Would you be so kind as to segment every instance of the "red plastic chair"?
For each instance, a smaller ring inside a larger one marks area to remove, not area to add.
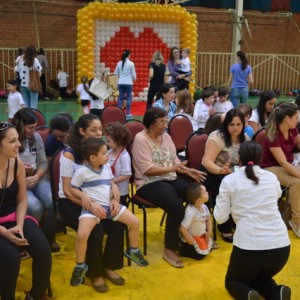
[[[108,123],[112,123],[117,121],[122,124],[124,124],[126,120],[126,116],[123,110],[119,107],[115,105],[108,105],[103,109],[101,119],[102,126],[105,127]]]
[[[263,129],[258,130],[254,135],[252,138],[252,140],[260,144],[263,149],[265,138],[266,128],[261,128]]]
[[[43,142],[45,143],[46,140],[49,135],[50,131],[50,127],[46,125],[41,125],[43,126],[40,126],[36,128],[36,132],[38,132],[42,138]]]
[[[129,119],[131,120],[127,120],[124,124],[125,127],[130,131],[131,135],[130,143],[133,142],[134,138],[135,138],[136,134],[144,130],[144,125],[141,121],[133,119]]]
[[[194,132],[189,138],[186,143],[186,155],[188,162],[188,167],[193,168],[199,170],[200,167],[202,163],[202,159],[204,155],[206,142],[208,138],[208,135],[204,134],[205,133],[201,134]]]
[[[175,145],[177,153],[184,151],[185,149],[186,142],[191,134],[193,133],[193,128],[192,124],[190,120],[187,116],[179,114],[174,116],[173,116],[169,122],[168,127],[168,132],[172,139]]]
[[[45,125],[46,125],[46,121],[45,117],[42,112],[36,109],[32,108],[31,108],[35,115],[37,119],[37,125],[35,126],[39,127]]]

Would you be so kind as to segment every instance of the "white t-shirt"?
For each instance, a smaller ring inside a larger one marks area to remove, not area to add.
[[[199,129],[200,128],[204,128],[209,117],[210,116],[209,111],[210,109],[214,109],[212,105],[208,105],[201,99],[196,102],[194,110],[193,119],[192,118],[193,130],[195,131]]]
[[[79,93],[81,101],[82,100],[90,100],[90,96],[88,92],[86,92],[85,88],[84,90],[84,86],[83,84],[79,84],[77,87],[76,91],[78,92],[76,93]],[[89,88],[88,84],[86,84],[87,90],[89,90]]]
[[[67,73],[63,71],[59,71],[57,75],[57,79],[58,81],[59,87],[67,87],[68,83],[68,79],[69,75]]]
[[[21,108],[21,106],[25,105],[22,95],[20,92],[13,92],[15,93],[10,92],[8,95],[7,101],[8,103],[8,116],[9,118],[13,118],[14,114]]]
[[[238,247],[245,250],[263,250],[274,249],[288,246],[290,243],[287,228],[282,219],[279,211],[277,202],[282,193],[278,179],[273,173],[262,169],[255,164],[254,169],[255,175],[259,178],[259,182],[256,186],[251,179],[246,178],[245,167],[242,167],[237,171],[224,177],[221,183],[214,210],[214,214],[216,221],[220,224],[226,222],[231,214],[236,225],[236,229],[234,235],[233,244]]]
[[[214,110],[215,109],[217,113],[227,113],[229,110],[233,108],[233,105],[231,101],[227,100],[225,102],[221,102],[219,101],[215,102],[214,106]]]
[[[126,149],[124,149],[118,158],[115,165],[114,166],[115,171],[114,178],[118,177],[122,175],[132,175],[131,166],[131,159],[129,154]],[[120,193],[121,196],[127,195],[129,192],[129,179],[115,184],[118,186]],[[108,153],[109,157],[108,162],[111,167],[114,164],[116,157],[112,157],[112,151],[114,150],[110,149]]]
[[[181,64],[182,63],[180,67],[180,71],[185,72],[190,72],[191,70],[191,65],[189,57],[184,58],[180,59]]]
[[[21,57],[18,64],[18,70],[21,81],[20,85],[24,87],[28,87],[29,85],[29,77],[30,79],[29,71],[32,69],[38,70],[41,76],[42,70],[42,68],[38,59],[36,58],[34,58],[34,62],[32,67],[29,68],[26,64],[23,57]]]

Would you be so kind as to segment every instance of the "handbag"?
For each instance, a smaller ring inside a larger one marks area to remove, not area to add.
[[[112,94],[112,88],[107,85],[102,79],[94,78],[91,84],[89,91],[98,98],[104,100],[105,100],[111,96]]]
[[[29,87],[28,85],[29,90],[40,93],[42,92],[42,86],[40,80],[40,72],[37,70],[33,68],[29,70]]]

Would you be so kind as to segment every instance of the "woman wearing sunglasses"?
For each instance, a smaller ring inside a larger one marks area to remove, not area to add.
[[[0,298],[4,300],[11,299],[15,299],[15,295],[16,285],[20,267],[20,251],[24,249],[29,252],[33,260],[32,266],[32,288],[27,294],[25,299],[43,299],[46,290],[50,280],[51,264],[51,253],[49,245],[44,235],[40,229],[35,219],[26,215],[27,207],[27,200],[25,176],[25,169],[22,161],[18,158],[20,145],[18,133],[12,124],[5,122],[0,122],[0,271]]]

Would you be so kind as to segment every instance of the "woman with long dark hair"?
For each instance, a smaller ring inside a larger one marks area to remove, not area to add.
[[[114,74],[118,76],[118,88],[119,92],[118,107],[122,107],[123,100],[127,99],[126,100],[126,115],[131,116],[131,109],[132,95],[133,83],[136,79],[135,65],[134,64],[130,59],[131,52],[127,49],[123,51],[121,61],[118,62],[115,69]]]
[[[231,85],[230,95],[230,99],[232,102],[234,107],[237,107],[239,103],[246,103],[248,99],[249,93],[249,84],[253,84],[253,80],[252,69],[248,62],[246,55],[243,51],[238,51],[237,54],[236,63],[230,67],[230,73],[227,85]]]
[[[287,286],[281,285],[277,285],[273,277],[280,272],[285,265],[289,257],[290,249],[290,243],[287,229],[280,215],[277,202],[281,194],[280,184],[275,175],[260,168],[262,153],[261,146],[253,141],[247,141],[240,146],[239,151],[239,156],[240,166],[239,170],[225,177],[222,181],[214,210],[214,216],[219,224],[227,221],[231,215],[236,225],[233,241],[233,248],[225,280],[225,286],[234,299],[242,299],[260,300],[260,295],[267,299],[278,299],[289,300],[291,296],[291,289]]]

